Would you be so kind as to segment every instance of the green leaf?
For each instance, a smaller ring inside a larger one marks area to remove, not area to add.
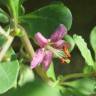
[[[93,72],[93,68],[87,65],[87,66],[84,67],[83,71],[85,74]]]
[[[15,86],[13,85],[17,82],[17,78],[19,70],[19,65],[17,60],[14,61],[10,62],[12,61],[8,62],[6,62],[0,63],[0,94],[4,93],[5,92],[11,88]]]
[[[30,67],[26,65],[22,64],[20,70],[20,75],[18,83],[21,87],[22,86],[27,83],[30,82],[34,81],[34,74],[32,70],[31,68],[30,70]]]
[[[83,94],[79,96],[85,95],[83,96],[88,96],[95,93],[96,80],[95,79],[91,79],[87,78],[86,79],[82,79],[70,82],[69,87],[70,85],[73,90],[70,91],[73,91],[74,94],[76,94],[76,92]]]
[[[83,95],[82,93],[78,92],[79,91],[71,88],[63,88],[61,91],[62,92],[62,96],[86,96],[86,95]],[[87,96],[88,96],[88,95]]]
[[[8,9],[11,15],[16,19],[18,18],[19,5],[19,0],[0,0],[0,3],[5,4],[3,5],[7,6]]]
[[[9,22],[9,19],[7,13],[6,15],[6,11],[5,13],[0,7],[0,21],[1,23],[5,23]]]
[[[39,31],[40,32],[47,36],[52,33],[59,24],[63,24],[67,27],[68,31],[71,27],[72,23],[72,16],[70,10],[65,6],[61,3],[57,3],[55,4],[51,4],[42,8],[39,9],[35,11],[20,17],[19,20],[21,24],[22,24],[29,34],[31,36],[32,36],[37,32]]]
[[[72,51],[74,49],[75,43],[73,39],[70,35],[65,35],[64,38],[65,42],[66,40],[70,45],[69,51]]]
[[[55,71],[54,70],[54,66],[53,61],[50,65],[49,69],[47,71],[47,75],[48,77],[54,79],[52,80],[56,80]]]
[[[17,85],[17,79],[19,71],[19,64],[17,60],[16,55],[13,49],[11,48],[10,48],[5,55],[2,62],[0,64],[0,73],[1,71],[0,76],[0,94],[4,93],[5,92],[10,89],[10,88],[18,86]]]
[[[86,43],[82,37],[77,35],[74,35],[73,38],[77,46],[81,53],[81,54],[85,60],[88,65],[90,66],[94,66],[94,62],[90,51],[88,48]]]
[[[19,13],[18,11],[19,15],[20,16],[25,14],[25,9],[23,5],[20,5],[19,8]]]
[[[43,82],[39,81],[41,80],[37,80],[33,82],[25,85],[23,86],[21,87],[23,88],[18,88],[17,90],[13,90],[13,93],[12,91],[7,94],[3,95],[5,96],[61,96],[59,92],[59,89],[55,87],[54,88],[50,86],[49,86]],[[47,95],[47,94],[48,94],[49,95]]]
[[[93,49],[96,55],[96,25],[92,30],[90,36],[90,42]]]

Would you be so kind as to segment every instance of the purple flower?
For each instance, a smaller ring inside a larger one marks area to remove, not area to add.
[[[38,31],[35,35],[35,39],[40,47],[44,47],[48,42],[48,40],[39,32]]]
[[[65,26],[62,24],[60,24],[58,28],[57,28],[55,32],[53,32],[53,33],[49,39],[47,39],[39,32],[38,31],[35,35],[35,39],[38,44],[41,48],[46,46],[48,44],[48,40],[50,44],[51,43],[54,45],[52,46],[56,46],[58,49],[60,45],[60,49],[62,45],[63,47],[64,41],[65,40],[62,40],[65,34],[66,35],[67,34],[67,30]]]
[[[52,60],[53,55],[54,56],[59,58],[63,58],[64,60],[64,55],[66,58],[65,54],[66,55],[63,50],[64,45],[66,45],[66,42],[63,40],[62,40],[65,34],[66,35],[67,34],[67,30],[65,26],[62,24],[59,25],[59,26],[54,33],[53,33],[49,39],[47,39],[39,32],[38,31],[35,35],[35,39],[38,44],[41,48],[37,51],[36,51],[35,55],[34,55],[31,63],[31,67],[32,69],[39,65],[40,64],[42,64],[42,66],[46,71],[48,69]]]
[[[43,67],[46,71],[48,69],[51,63],[53,55],[51,51],[46,51],[44,58],[42,62]]]
[[[68,34],[67,33],[67,30],[65,26],[62,24],[59,25],[59,26],[53,34],[52,33],[50,40],[51,38],[51,41],[55,42],[61,39],[63,39],[64,35]]]
[[[34,68],[41,63],[45,55],[45,53],[43,49],[38,49],[35,53],[33,58],[31,62],[31,68],[33,69]]]
[[[64,40],[58,40],[58,41],[53,43],[53,47],[57,48],[58,49],[62,49],[65,43]]]
[[[46,71],[48,69],[50,64],[52,60],[52,52],[48,51],[44,52],[44,50],[42,49],[38,49],[35,54],[32,61],[31,62],[31,67],[32,69],[39,65],[39,64],[43,64],[42,65]]]

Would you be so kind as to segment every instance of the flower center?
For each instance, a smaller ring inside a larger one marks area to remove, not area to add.
[[[59,58],[62,64],[63,63],[70,63],[70,60],[71,56],[67,47],[68,46],[64,46],[63,49],[56,49],[51,46],[48,44],[46,47],[46,49],[51,51],[53,54],[55,58]]]

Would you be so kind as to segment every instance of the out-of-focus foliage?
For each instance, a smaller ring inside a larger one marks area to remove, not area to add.
[[[30,82],[34,81],[34,74],[32,70],[27,66],[23,64],[21,64],[20,69],[20,75],[18,83],[19,86],[22,86],[28,82]]]
[[[14,51],[12,49],[10,50],[9,51],[6,55],[4,59],[8,61],[1,62],[0,65],[0,94],[5,92],[9,90],[10,88],[18,86],[17,85],[17,79],[19,71],[19,65],[18,60],[14,59],[16,58]]]
[[[65,6],[61,3],[57,3],[55,4],[51,4],[37,10],[28,14],[24,15],[25,16],[20,16],[19,18],[20,24],[22,24],[29,34],[29,35],[34,36],[34,35],[36,32],[40,32],[47,36],[50,35],[59,24],[63,24],[67,27],[68,31],[71,27],[72,23],[72,16],[70,10]]]
[[[87,78],[88,74],[92,75],[90,73],[94,72],[92,68],[96,66],[91,54],[91,51],[88,49],[87,44],[81,36],[75,35],[74,34],[73,39],[70,35],[66,35],[63,39],[69,43],[70,43],[70,47],[69,51],[71,52],[74,48],[75,44],[77,46],[86,62],[84,73],[82,71],[83,77],[85,74],[85,77],[81,79],[75,77],[76,79],[77,80],[72,79],[72,81],[68,81],[63,79],[60,82],[57,78],[55,78],[59,76],[55,74],[55,72],[54,68],[55,64],[51,64],[51,65],[47,72],[43,73],[42,68],[40,76],[42,77],[46,73],[48,77],[47,79],[49,80],[45,80],[46,78],[43,79],[49,84],[46,84],[39,79],[38,78],[34,79],[34,75],[32,69],[30,69],[29,65],[24,65],[26,64],[30,64],[31,61],[27,52],[21,52],[21,50],[15,54],[15,53],[12,48],[6,53],[4,58],[3,59],[0,63],[0,92],[1,96],[62,96],[60,95],[67,96],[88,96],[92,94],[95,94],[96,82],[95,78],[91,77],[92,78]],[[8,34],[14,37],[16,36],[21,39],[22,39],[23,36],[22,31],[27,31],[28,35],[27,41],[29,40],[30,42],[30,36],[32,39],[36,32],[40,32],[47,37],[50,35],[59,24],[64,24],[68,31],[71,27],[72,23],[72,16],[70,11],[64,4],[60,2],[48,5],[32,12],[25,14],[25,9],[23,5],[24,1],[27,1],[25,0],[0,0],[0,5],[2,5],[10,12],[6,13],[4,9],[3,11],[0,7],[0,23],[5,23],[12,30]],[[96,55],[96,26],[92,31],[90,37],[90,41],[93,49]],[[0,53],[2,49],[3,45],[6,41],[5,37],[0,35]],[[19,47],[19,48],[24,47],[24,46],[23,42]],[[15,35],[11,34],[15,32]],[[74,75],[68,75],[70,77]],[[18,29],[21,28],[25,30]],[[63,58],[65,60],[66,58],[67,57]],[[85,73],[87,73],[87,77],[86,75]],[[9,91],[6,93],[4,92]],[[75,76],[79,77],[76,75],[75,75]],[[10,90],[10,91],[7,90],[11,89]],[[22,53],[21,55],[20,52]],[[17,59],[18,56],[18,61]],[[19,61],[21,60],[22,62]],[[19,67],[20,64],[20,69]],[[94,75],[93,73],[92,76]],[[63,85],[62,83],[63,80]],[[61,94],[60,93],[61,90]]]
[[[90,37],[90,42],[93,49],[96,55],[96,28],[95,26],[91,32]]]
[[[0,7],[0,22],[5,23],[6,23],[10,20],[9,19],[6,12],[4,12]]]
[[[69,86],[67,88],[62,90],[61,92],[63,93],[63,96],[65,95],[68,96],[90,96],[92,94],[96,94],[95,89],[96,89],[95,86],[96,88],[96,83],[95,79],[91,79],[87,78],[85,79],[81,79],[73,81],[72,81],[67,84]]]
[[[36,80],[32,83],[28,83],[22,87],[15,90],[12,90],[7,93],[7,94],[1,96],[61,96],[59,91],[58,88],[55,87],[55,88],[49,86],[43,82],[40,81],[42,80]]]

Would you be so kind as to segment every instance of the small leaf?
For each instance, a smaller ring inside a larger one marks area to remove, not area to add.
[[[85,60],[86,63],[90,66],[94,66],[94,62],[90,51],[88,48],[86,43],[82,37],[77,35],[74,35],[73,38],[77,46],[81,53],[81,54]]]
[[[83,71],[85,74],[93,72],[93,68],[87,65],[86,65],[83,70]]]
[[[91,32],[90,37],[90,42],[93,49],[96,55],[96,27],[94,27]]]
[[[9,22],[9,19],[6,13],[7,12],[4,12],[0,7],[0,21],[1,23],[5,23]]]
[[[73,90],[71,91],[74,91],[75,95],[77,90],[78,94],[79,93],[83,94],[79,96],[85,95],[83,96],[88,96],[95,93],[95,89],[96,83],[95,79],[91,79],[87,78],[86,79],[82,79],[70,82],[70,84],[69,84]]]
[[[58,4],[51,4],[42,8],[39,9],[35,11],[20,17],[19,18],[20,23],[22,24],[29,34],[29,36],[35,36],[33,35],[37,32],[40,32],[47,36],[51,34],[59,24],[63,24],[67,27],[68,31],[71,27],[72,23],[72,16],[70,10],[65,6],[61,3],[56,3]]]
[[[32,70],[27,66],[22,64],[20,70],[20,77],[18,83],[21,87],[22,86],[27,83],[30,82],[34,81],[34,74]]]
[[[70,35],[65,35],[64,38],[65,42],[66,40],[70,45],[69,51],[72,51],[74,49],[75,43],[73,39]]]
[[[14,61],[10,62],[12,61],[8,62],[0,63],[0,94],[4,93],[5,92],[11,88],[15,86],[13,85],[17,82],[17,78],[19,70],[19,65],[17,60],[15,61]]]
[[[54,67],[53,63],[51,63],[49,69],[47,71],[47,75],[48,77],[54,79],[52,80],[56,80],[55,71],[54,72]]]

